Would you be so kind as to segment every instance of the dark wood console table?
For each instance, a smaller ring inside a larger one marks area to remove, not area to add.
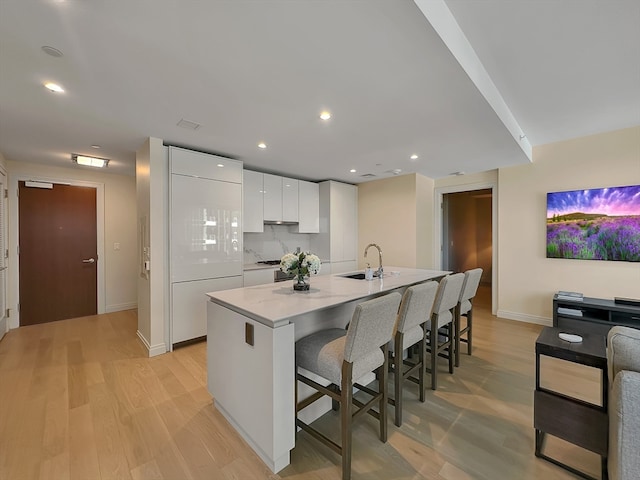
[[[572,331],[581,335],[584,340],[580,343],[570,343],[559,338],[557,334],[568,329],[545,327],[540,334],[536,342],[536,385],[534,399],[535,455],[562,467],[581,477],[594,480],[588,475],[549,456],[543,452],[545,434],[550,434],[598,454],[601,458],[601,468],[602,480],[607,480],[608,418],[607,406],[608,402],[607,360],[606,355],[606,337],[598,334]],[[540,387],[540,355],[552,357],[596,368],[601,370],[601,405],[596,405]]]
[[[584,297],[582,301],[558,299],[558,295],[554,295],[553,304],[553,326],[563,328],[567,331],[590,332],[606,336],[610,328],[616,325],[622,325],[640,329],[640,307],[615,303],[613,300]]]

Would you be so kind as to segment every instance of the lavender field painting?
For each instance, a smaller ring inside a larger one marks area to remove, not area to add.
[[[640,262],[640,185],[632,186],[604,188],[551,193],[547,193],[547,258],[563,258],[620,261]]]

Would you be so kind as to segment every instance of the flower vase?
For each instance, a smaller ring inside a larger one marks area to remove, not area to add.
[[[293,286],[294,291],[308,291],[310,288],[310,283],[309,278],[308,276],[300,275],[296,275]]]

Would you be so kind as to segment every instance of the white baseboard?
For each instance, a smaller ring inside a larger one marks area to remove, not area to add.
[[[145,348],[147,349],[149,358],[166,353],[168,351],[166,346],[164,343],[152,346],[148,342],[139,330],[137,330],[137,336],[142,342]]]
[[[127,310],[134,309],[138,308],[137,307],[137,302],[128,302],[130,303],[125,303],[119,304],[109,305],[105,307],[105,313],[109,313]]]
[[[542,325],[547,326],[552,326],[553,322],[552,319],[547,318],[533,315],[507,311],[498,309],[497,316],[501,318]]]

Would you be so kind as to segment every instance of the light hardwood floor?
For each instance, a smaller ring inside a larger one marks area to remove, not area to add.
[[[272,474],[215,409],[206,387],[206,345],[202,343],[179,349],[172,353],[148,359],[136,336],[137,320],[135,310],[62,321],[12,330],[0,342],[0,479],[15,480],[44,479],[176,479],[314,479],[331,480],[340,478],[340,458],[302,432],[298,434],[291,465],[277,475]],[[514,479],[571,479],[575,476],[534,456],[532,409],[535,373],[534,344],[541,327],[492,317],[480,304],[476,311],[474,356],[463,355],[455,375],[448,375],[443,359],[437,392],[428,391],[426,403],[418,403],[414,385],[406,388],[404,425],[399,429],[389,422],[389,440],[385,445],[377,440],[375,419],[365,418],[354,428],[353,479],[472,479],[491,480]],[[597,457],[560,441],[548,442],[548,451],[597,476],[599,465]],[[552,372],[545,380],[558,385],[586,384],[586,396],[593,381],[592,372],[573,371],[570,366],[545,363]],[[318,421],[322,428],[338,437],[339,417],[332,411]]]

